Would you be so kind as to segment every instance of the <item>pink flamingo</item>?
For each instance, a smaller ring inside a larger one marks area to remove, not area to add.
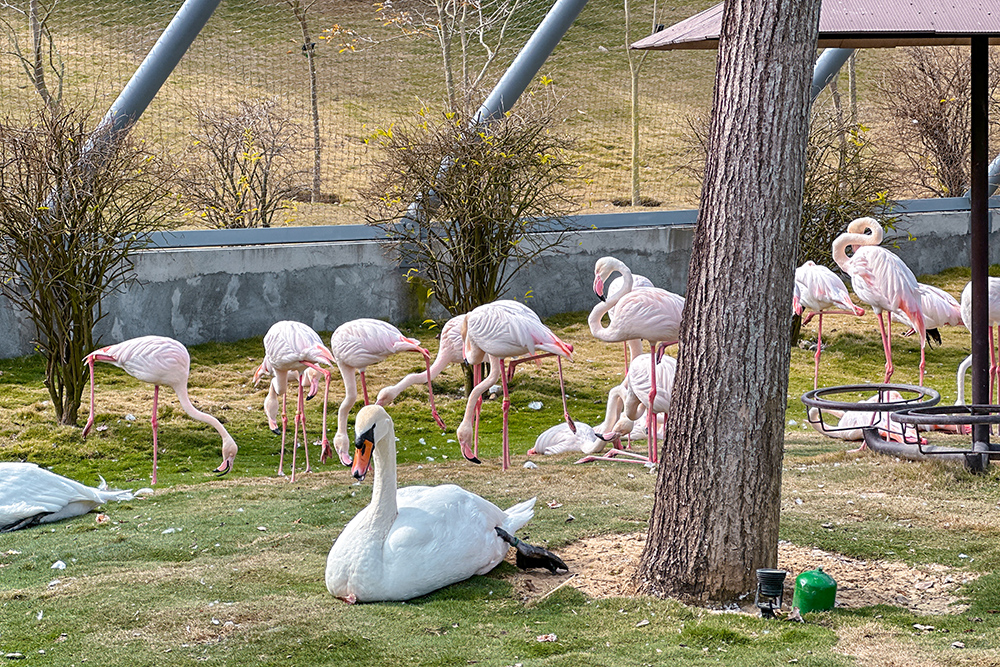
[[[349,437],[347,424],[350,411],[357,399],[357,387],[355,373],[360,374],[365,405],[369,404],[365,372],[368,366],[382,361],[393,354],[410,351],[420,353],[424,358],[427,369],[425,375],[429,391],[429,398],[433,417],[440,428],[446,428],[436,410],[430,378],[430,353],[415,339],[406,337],[394,326],[384,321],[370,318],[361,318],[341,324],[331,336],[330,346],[344,382],[346,394],[339,408],[337,430],[334,439],[334,446],[347,466],[351,462]]]
[[[998,330],[997,337],[1000,338],[1000,278],[988,277],[988,330],[991,362],[990,373],[990,401],[993,401],[995,386],[997,393],[997,402],[1000,402],[1000,366],[998,366],[998,357],[997,350],[994,346],[994,340],[993,326],[997,326]],[[962,321],[971,333],[972,301],[972,285],[970,281],[962,291],[960,308]],[[964,370],[960,370],[961,386],[964,401]],[[971,354],[966,368],[971,364]],[[1000,348],[1000,339],[996,344]]]
[[[275,381],[272,385],[276,394],[282,397],[281,453],[279,459],[278,476],[284,476],[283,460],[287,431],[287,386],[289,373],[295,371],[300,374],[296,411],[293,421],[293,448],[291,481],[294,482],[299,429],[301,424],[306,458],[306,472],[310,472],[308,441],[305,429],[304,398],[304,385],[301,376],[309,368],[325,377],[323,420],[321,447],[321,463],[333,454],[327,436],[327,407],[331,374],[330,369],[322,368],[319,364],[333,365],[335,360],[332,354],[312,328],[302,323],[294,321],[279,321],[271,326],[263,341],[266,356],[252,377],[255,385],[264,373],[273,372]]]
[[[224,475],[231,470],[238,447],[224,426],[212,415],[196,409],[189,399],[187,388],[190,369],[190,356],[185,346],[176,340],[160,336],[143,336],[101,348],[87,355],[83,360],[89,365],[90,379],[90,414],[83,430],[84,439],[93,425],[95,417],[94,361],[108,362],[123,369],[127,373],[137,379],[154,385],[154,392],[151,422],[153,441],[153,460],[152,485],[157,483],[158,449],[158,397],[160,385],[170,386],[176,393],[182,409],[193,419],[206,423],[215,428],[222,438],[223,463],[214,471]]]
[[[644,355],[640,355],[631,362],[624,386],[623,409],[624,415],[599,437],[605,441],[616,442],[623,436],[631,436],[637,419],[645,412],[649,424],[648,416],[652,412],[652,423],[656,424],[657,431],[665,422],[666,414],[670,409],[677,362],[675,358],[668,356],[663,357],[655,366],[656,378],[656,389],[651,411],[649,400],[652,368]],[[648,456],[644,456],[615,448],[605,456],[587,456],[576,462],[583,463],[595,460],[624,460],[615,457],[622,455],[628,457],[625,461],[643,463],[656,463],[652,458],[655,444],[652,444]],[[656,443],[656,435],[650,442]]]
[[[623,273],[624,286],[622,291],[605,302],[596,305],[587,319],[592,335],[605,342],[619,342],[634,339],[646,339],[651,344],[650,375],[655,377],[657,358],[665,347],[678,341],[680,324],[685,301],[683,297],[659,288],[632,289],[631,273]],[[647,415],[647,429],[650,434],[650,462],[657,463],[656,433],[653,421],[653,415],[651,411]],[[650,384],[649,404],[654,403],[656,394],[656,383]],[[604,316],[613,310],[614,314],[608,327],[604,327],[602,321]],[[595,278],[595,292],[598,283]]]
[[[795,270],[795,295],[793,299],[793,308],[799,316],[805,311],[810,311],[802,321],[803,325],[807,324],[815,314],[819,316],[818,322],[816,351],[814,359],[814,389],[818,388],[818,370],[822,347],[823,314],[848,314],[862,316],[865,311],[853,303],[844,283],[835,273],[825,266],[816,264],[812,261],[808,261]]]
[[[466,315],[462,314],[449,319],[444,325],[440,333],[440,341],[437,355],[429,370],[429,379],[434,380],[449,364],[460,363],[464,360],[463,351],[462,326]],[[379,391],[375,403],[384,407],[389,405],[408,387],[428,381],[428,374],[424,372],[416,372],[408,375],[394,385],[385,387]]]
[[[465,361],[473,365],[475,385],[469,395],[463,419],[456,433],[465,459],[478,463],[478,444],[473,422],[478,413],[481,395],[500,378],[503,390],[503,444],[502,467],[505,471],[510,465],[508,426],[510,404],[509,395],[509,380],[504,360],[514,356],[533,355],[511,364],[552,355],[557,356],[565,421],[575,433],[575,425],[568,414],[561,363],[562,358],[572,359],[573,348],[555,335],[530,308],[521,303],[510,300],[499,300],[479,306],[467,314],[463,328]],[[490,364],[490,372],[486,378],[479,382],[479,367],[487,357]]]
[[[622,261],[610,256],[606,256],[599,259],[595,264],[595,272],[594,289],[595,293],[601,300],[612,299],[631,289],[654,287],[653,283],[646,277],[638,274],[632,274],[628,266]],[[625,371],[627,375],[631,359],[642,353],[640,340],[635,339],[624,341],[625,363]],[[611,274],[619,271],[621,275],[613,279],[606,287],[606,296],[604,282]],[[609,319],[614,320],[614,310],[608,313]],[[627,276],[632,278],[629,284]]]
[[[920,296],[921,311],[923,315],[928,344],[932,339],[940,345],[942,342],[938,328],[944,326],[959,326],[963,323],[960,303],[953,296],[941,289],[931,285],[918,283],[918,289]],[[916,332],[906,315],[892,313],[892,319],[911,328],[901,335],[909,336]]]
[[[882,312],[896,313],[907,317],[920,337],[921,357],[919,369],[919,385],[923,385],[925,361],[926,330],[920,304],[920,295],[917,281],[912,272],[898,256],[879,246],[883,237],[883,229],[873,218],[866,217],[854,220],[849,225],[846,233],[839,235],[832,243],[833,258],[841,269],[851,277],[853,289],[858,298],[872,307],[878,318],[886,361],[884,382],[888,382],[893,373],[891,346],[891,316],[887,324]],[[855,247],[853,255],[848,257],[845,250],[851,246]]]

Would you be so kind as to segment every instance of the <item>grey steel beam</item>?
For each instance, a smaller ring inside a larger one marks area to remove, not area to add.
[[[848,48],[826,48],[817,60],[815,65],[811,88],[811,100],[814,101],[822,91],[833,79],[855,50]]]
[[[474,123],[486,122],[503,114],[511,108],[530,83],[546,60],[578,16],[586,4],[588,0],[557,0],[477,112],[473,120]]]
[[[219,4],[221,0],[186,0],[149,52],[98,126],[98,130],[111,133],[124,128],[138,119],[155,96]]]

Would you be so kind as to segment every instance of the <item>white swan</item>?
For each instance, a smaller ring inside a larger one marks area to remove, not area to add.
[[[359,410],[355,423],[356,439],[352,475],[363,480],[373,458],[376,471],[371,502],[347,524],[329,552],[325,577],[328,591],[349,603],[411,599],[493,569],[504,557],[511,545],[518,547],[518,566],[568,569],[556,555],[518,541],[512,534],[532,518],[535,499],[520,503],[504,511],[492,503],[455,485],[397,487],[394,425],[382,406],[370,405]],[[522,562],[540,556],[545,562]]]
[[[39,467],[35,463],[17,462],[0,462],[0,533],[82,515],[110,500],[133,500],[133,492],[125,490],[109,490],[102,478],[100,487],[95,488],[87,486]]]

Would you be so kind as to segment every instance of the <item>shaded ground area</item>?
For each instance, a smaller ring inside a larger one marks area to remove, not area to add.
[[[796,578],[800,573],[821,568],[837,581],[837,607],[856,608],[881,604],[905,607],[916,613],[925,614],[959,613],[967,609],[955,592],[963,584],[976,578],[976,574],[939,565],[909,566],[902,562],[881,560],[861,560],[781,541],[778,550],[778,567],[788,571],[783,608],[789,610]],[[544,595],[561,584],[572,586],[591,596],[600,598],[630,596],[634,593],[631,579],[639,561],[645,541],[645,532],[583,539],[559,550],[559,554],[570,567],[570,574],[557,577],[545,573],[533,572],[519,575],[516,584],[526,599]]]

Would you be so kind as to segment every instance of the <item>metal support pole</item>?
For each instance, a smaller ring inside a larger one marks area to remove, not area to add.
[[[854,52],[854,49],[844,48],[826,48],[816,61],[811,87],[811,100],[814,101],[822,91],[833,79]]]
[[[988,37],[975,35],[971,39],[971,113],[970,230],[970,257],[972,292],[972,404],[990,404],[989,360],[990,354],[987,331],[989,327],[988,306],[988,189],[987,155],[988,119]],[[985,443],[989,447],[989,426],[973,426],[973,443]]]
[[[588,0],[557,0],[474,116],[473,123],[486,122],[503,114],[511,108],[530,83],[548,57],[573,23],[586,4]]]
[[[488,122],[501,116],[511,109],[585,6],[588,0],[557,0],[473,117],[472,125]],[[412,224],[420,219],[426,208],[432,210],[438,205],[434,191],[430,191],[409,205],[401,221],[404,225]],[[439,167],[442,171],[450,168],[450,163],[446,161]]]
[[[221,0],[186,0],[135,72],[98,126],[98,130],[110,135],[136,121],[141,115],[185,53],[219,4]]]

